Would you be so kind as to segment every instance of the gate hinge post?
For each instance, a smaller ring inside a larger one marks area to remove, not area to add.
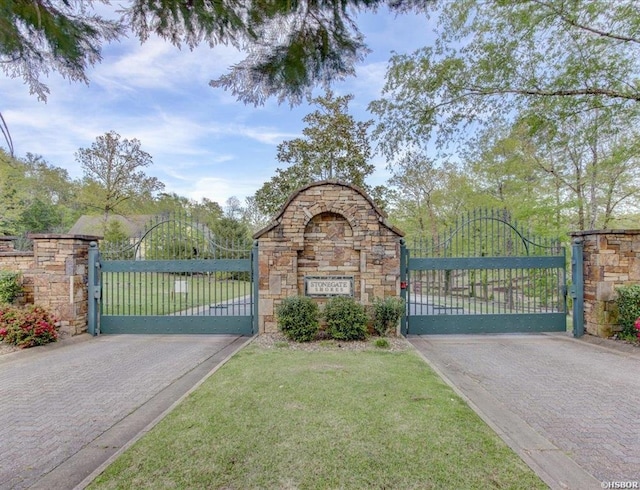
[[[572,283],[573,315],[573,337],[581,337],[584,333],[584,272],[583,267],[584,243],[583,238],[579,237],[572,240],[572,257],[571,261],[572,267]]]
[[[401,318],[400,327],[401,335],[406,336],[408,333],[408,323],[407,314],[409,306],[408,301],[408,273],[407,268],[408,252],[404,238],[400,238],[400,296],[404,304],[404,313]]]
[[[87,318],[87,329],[88,333],[94,336],[99,335],[99,313],[101,294],[101,276],[100,255],[97,241],[93,241],[89,243],[88,260],[88,275],[87,280],[88,284],[87,299],[88,303]]]

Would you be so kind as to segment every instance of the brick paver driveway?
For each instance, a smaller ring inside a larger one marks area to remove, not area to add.
[[[0,488],[72,488],[189,390],[219,363],[243,344],[246,338],[234,336],[131,336],[113,335],[21,352],[0,356],[0,484]]]
[[[640,348],[585,338],[578,340],[563,334],[544,335],[430,336],[409,338],[437,371],[441,373],[504,438],[518,446],[523,459],[533,465],[540,463],[539,474],[549,465],[550,480],[557,482],[557,488],[579,488],[572,480],[571,466],[574,462],[594,478],[590,488],[638,488],[640,480]],[[627,482],[633,486],[608,486],[608,482]]]

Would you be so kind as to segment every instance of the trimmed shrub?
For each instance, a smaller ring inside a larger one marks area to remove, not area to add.
[[[304,296],[291,296],[284,299],[276,309],[278,327],[286,337],[292,340],[300,342],[307,342],[312,340],[317,336],[319,329],[319,310],[317,305],[311,298]]]
[[[619,323],[622,327],[622,334],[625,336],[636,336],[637,332],[634,324],[637,319],[640,318],[640,285],[631,285],[617,288],[618,297],[616,301],[618,309],[618,319]]]
[[[5,303],[12,303],[17,296],[23,291],[23,289],[20,283],[20,273],[5,271],[0,271],[0,304]]]
[[[386,349],[390,348],[390,344],[388,340],[385,338],[379,338],[375,340],[375,343],[374,343],[377,348]]]
[[[404,312],[404,302],[402,298],[396,297],[388,297],[383,299],[377,298],[374,299],[372,307],[372,321],[373,327],[377,334],[381,336],[385,336],[391,331],[395,332],[399,320]]]
[[[367,334],[367,325],[368,317],[363,306],[350,297],[335,296],[328,300],[324,309],[324,318],[326,319],[328,332],[333,339],[340,340],[361,340],[366,338]]]
[[[55,327],[55,318],[41,307],[33,305],[29,305],[23,308],[19,308],[11,306],[0,306],[0,340],[6,343],[18,346],[24,348],[47,344],[56,341],[59,336]]]

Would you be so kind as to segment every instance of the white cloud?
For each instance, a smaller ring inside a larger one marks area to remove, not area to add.
[[[205,197],[222,205],[224,205],[228,198],[233,196],[237,197],[242,201],[247,197],[253,195],[260,184],[251,181],[239,182],[217,177],[206,177],[192,181],[192,185],[177,184],[175,183],[167,187],[179,194],[199,201]]]
[[[114,129],[124,137],[140,139],[143,149],[152,155],[155,164],[147,171],[167,184],[167,191],[198,199],[206,197],[222,204],[232,195],[242,198],[252,194],[271,176],[277,166],[275,146],[285,140],[299,137],[304,124],[302,118],[314,109],[305,102],[293,108],[269,99],[264,106],[256,107],[241,105],[229,92],[209,87],[208,82],[226,72],[229,67],[243,58],[244,54],[232,47],[221,45],[211,49],[207,46],[180,50],[163,40],[153,37],[143,44],[133,37],[104,47],[102,63],[87,70],[90,84],[70,83],[53,72],[45,81],[52,91],[47,104],[38,102],[21,80],[0,77],[0,110],[7,121],[19,156],[29,152],[40,154],[52,164],[66,168],[73,177],[80,177],[80,169],[74,158],[74,152],[93,143],[96,137]],[[355,94],[350,110],[357,120],[371,119],[365,108],[369,101],[379,97],[390,50],[413,51],[422,38],[428,37],[424,19],[417,16],[401,16],[397,19],[382,13],[366,15],[360,26],[373,50],[364,64],[357,66],[357,76],[335,85],[336,92]],[[381,184],[387,179],[384,160],[377,159],[375,172],[371,180],[374,185]]]
[[[360,100],[365,99],[369,101],[380,96],[385,82],[385,77],[388,63],[386,61],[382,62],[374,62],[358,66],[356,73],[356,78],[350,80],[350,84],[356,89],[354,91]]]
[[[221,45],[211,48],[204,45],[192,50],[185,48],[180,49],[165,40],[153,36],[142,44],[134,40],[124,40],[121,45],[113,45],[106,50],[103,63],[97,66],[91,78],[106,89],[117,92],[123,90],[150,89],[176,91],[190,91],[194,85],[204,89],[208,88],[208,82],[221,74],[231,65],[241,60],[243,54],[231,46]]]
[[[272,145],[276,145],[287,139],[295,138],[300,135],[279,131],[273,127],[254,127],[238,125],[234,125],[225,127],[221,130],[221,134],[238,135],[244,136],[263,144]]]

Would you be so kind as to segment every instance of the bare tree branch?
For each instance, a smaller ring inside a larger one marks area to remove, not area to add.
[[[634,37],[617,34],[600,30],[577,22],[566,14],[563,10],[556,8],[552,5],[541,0],[530,0],[534,3],[550,10],[564,22],[574,27],[597,35],[603,37],[625,42],[631,42],[640,44],[640,39]]]

